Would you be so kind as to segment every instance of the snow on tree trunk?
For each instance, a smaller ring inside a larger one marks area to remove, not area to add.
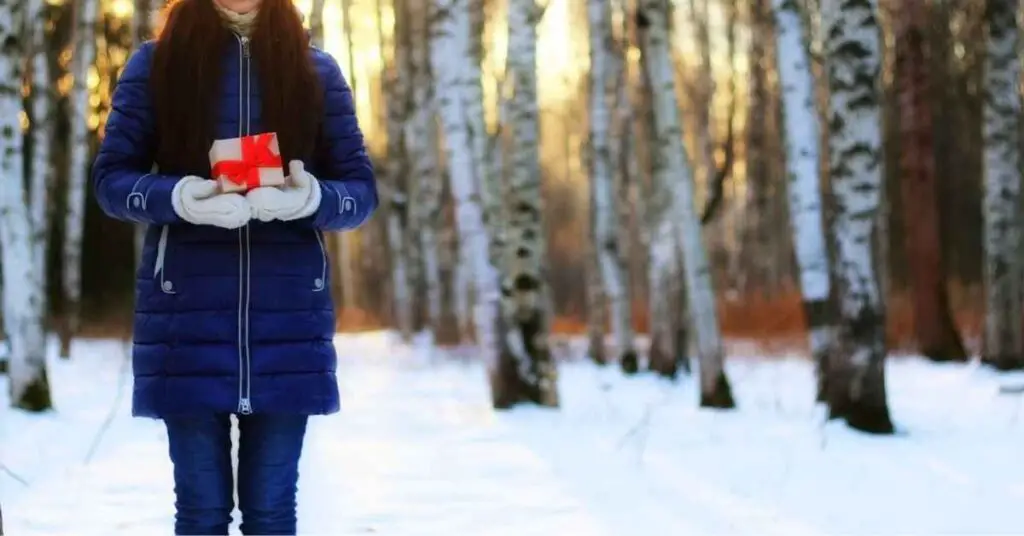
[[[897,85],[900,89],[900,124],[902,135],[900,159],[907,262],[909,263],[915,332],[919,353],[936,361],[966,361],[967,355],[951,317],[942,252],[937,178],[935,168],[932,111],[929,105],[929,85],[927,43],[927,22],[930,18],[927,0],[903,0],[897,19],[896,63]]]
[[[786,143],[789,212],[794,241],[804,311],[809,329],[810,350],[817,368],[818,382],[818,400],[825,400],[826,361],[835,344],[836,332],[830,299],[832,286],[822,201],[820,176],[820,139],[819,118],[814,99],[814,80],[808,54],[803,44],[804,34],[797,0],[773,0],[776,20],[778,72],[782,93]]]
[[[616,357],[625,373],[638,372],[638,360],[634,345],[629,287],[620,237],[619,200],[616,194],[609,130],[611,126],[611,114],[609,103],[613,38],[610,0],[588,0],[589,37],[591,65],[590,72],[590,107],[589,138],[591,183],[592,231],[604,293],[610,307],[613,333],[616,343]]]
[[[508,104],[508,117],[512,149],[508,159],[509,180],[506,198],[507,220],[503,267],[505,271],[502,289],[504,322],[509,329],[508,349],[521,364],[524,359],[529,363],[528,371],[522,375],[527,399],[542,405],[553,407],[558,405],[556,370],[549,344],[551,316],[549,290],[545,276],[547,255],[542,202],[537,85],[537,25],[544,11],[534,0],[511,0],[509,4],[508,73],[512,81],[513,93]]]
[[[466,57],[470,35],[470,25],[467,0],[434,0],[431,22],[431,63],[443,132],[452,193],[455,202],[456,222],[461,250],[459,270],[467,270],[473,279],[473,322],[478,350],[490,373],[493,403],[497,407],[507,407],[517,401],[505,397],[495,379],[500,373],[499,342],[495,334],[498,324],[499,289],[498,274],[489,254],[490,242],[484,223],[483,211],[478,190],[473,152],[466,116],[467,112],[463,88]]]
[[[323,23],[323,13],[326,0],[313,0],[310,11],[309,22],[309,28],[313,46],[324,50],[324,45],[325,33]]]
[[[694,207],[694,187],[691,166],[683,143],[681,123],[677,100],[669,27],[672,11],[668,0],[640,0],[639,4],[644,54],[650,55],[645,64],[649,72],[653,97],[658,167],[655,174],[655,181],[663,194],[670,197],[669,210],[662,211],[652,243],[667,243],[666,234],[673,234],[683,255],[685,289],[700,369],[701,407],[731,408],[735,405],[724,369],[724,348],[717,317],[716,304],[710,268],[702,239],[700,222]]]
[[[31,411],[41,411],[51,408],[52,404],[46,368],[44,318],[44,271],[38,269],[34,262],[33,225],[24,181],[23,138],[20,120],[22,110],[21,85],[23,74],[23,37],[20,32],[24,3],[19,1],[0,0],[0,42],[6,43],[0,54],[0,161],[0,253],[2,261],[3,295],[3,318],[10,348],[8,375],[11,402],[15,407]]]
[[[831,418],[844,419],[852,428],[875,433],[891,433],[893,428],[887,407],[884,368],[886,349],[883,306],[873,257],[872,238],[879,206],[883,170],[882,165],[880,90],[880,44],[876,1],[840,2],[834,0],[823,4],[828,82],[830,93],[828,104],[829,130],[829,168],[836,205],[834,228],[837,260],[836,273],[841,318],[837,351],[830,355],[826,397]]]
[[[982,361],[1003,370],[1024,368],[1024,349],[1022,345],[1022,289],[1021,232],[1021,182],[1019,133],[1018,129],[1021,107],[1019,89],[1020,69],[1017,18],[1018,0],[988,0],[987,7],[988,45],[984,83],[985,91],[984,120],[984,150],[983,159],[985,192],[983,209],[985,246],[985,277],[987,304]]]
[[[74,6],[75,18],[72,76],[73,84],[69,98],[70,108],[68,150],[68,174],[66,194],[67,204],[64,223],[63,261],[62,280],[66,311],[61,337],[61,357],[69,357],[70,338],[78,331],[81,293],[82,241],[83,240],[90,129],[88,122],[91,109],[89,102],[88,74],[96,59],[95,30],[99,12],[100,0],[82,0]]]
[[[419,245],[422,253],[424,282],[426,287],[427,315],[426,323],[430,326],[435,342],[454,344],[458,342],[458,331],[444,316],[444,298],[442,291],[440,254],[442,246],[438,239],[438,235],[442,204],[442,180],[438,160],[438,149],[437,108],[434,95],[433,78],[430,66],[430,26],[426,16],[410,16],[409,30],[412,34],[413,44],[410,57],[412,64],[412,109],[408,135],[406,139],[412,180],[418,181],[413,228],[419,232]]]
[[[387,211],[388,237],[392,267],[393,311],[399,333],[405,342],[411,342],[413,333],[413,301],[410,272],[408,233],[410,220],[408,159],[406,129],[410,112],[411,70],[411,43],[407,29],[409,16],[406,1],[396,0],[394,8],[394,57],[386,69],[387,83],[387,158],[385,170],[391,201]]]

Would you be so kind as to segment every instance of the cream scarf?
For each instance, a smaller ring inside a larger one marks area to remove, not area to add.
[[[218,1],[212,0],[213,4],[224,20],[227,27],[238,34],[243,37],[250,37],[255,27],[256,20],[258,15],[258,10],[254,10],[248,13],[242,14],[232,11],[223,7]]]

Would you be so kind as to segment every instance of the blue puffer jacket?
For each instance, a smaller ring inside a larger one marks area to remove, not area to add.
[[[318,179],[323,199],[316,214],[301,221],[264,223],[255,220],[237,231],[186,223],[174,213],[170,192],[181,177],[152,172],[156,131],[148,82],[154,44],[146,43],[129,60],[115,90],[105,136],[93,169],[93,184],[100,207],[113,218],[149,225],[137,278],[133,357],[134,379],[133,414],[150,417],[203,412],[329,414],[339,409],[334,345],[335,317],[330,291],[328,257],[322,232],[355,229],[368,219],[378,204],[374,175],[355,114],[352,94],[337,64],[326,52],[310,49],[325,92],[325,108],[319,145],[305,168]],[[238,46],[228,47],[223,60],[223,88],[218,108],[217,139],[261,132],[261,91],[245,39],[238,38]]]

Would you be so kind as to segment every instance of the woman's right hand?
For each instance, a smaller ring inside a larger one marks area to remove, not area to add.
[[[175,213],[185,221],[198,225],[211,225],[228,229],[234,229],[244,226],[251,218],[252,210],[246,198],[238,193],[218,193],[218,182],[194,176],[185,176],[176,184],[172,192],[172,203]]]

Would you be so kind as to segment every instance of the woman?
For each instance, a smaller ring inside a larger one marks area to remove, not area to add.
[[[352,95],[334,59],[311,46],[292,0],[174,0],[168,8],[166,23],[157,40],[145,44],[130,58],[117,85],[103,141],[92,173],[97,202],[110,217],[149,226],[137,276],[133,358],[134,378],[133,415],[165,420],[175,481],[177,534],[227,534],[233,508],[230,415],[239,415],[238,496],[244,534],[295,534],[298,464],[308,416],[334,413],[340,409],[333,342],[335,319],[328,278],[329,266],[322,231],[351,230],[365,222],[378,206],[374,177],[354,110]],[[259,187],[245,194],[220,192],[211,174],[208,152],[213,140],[276,131],[289,178],[289,187]]]

